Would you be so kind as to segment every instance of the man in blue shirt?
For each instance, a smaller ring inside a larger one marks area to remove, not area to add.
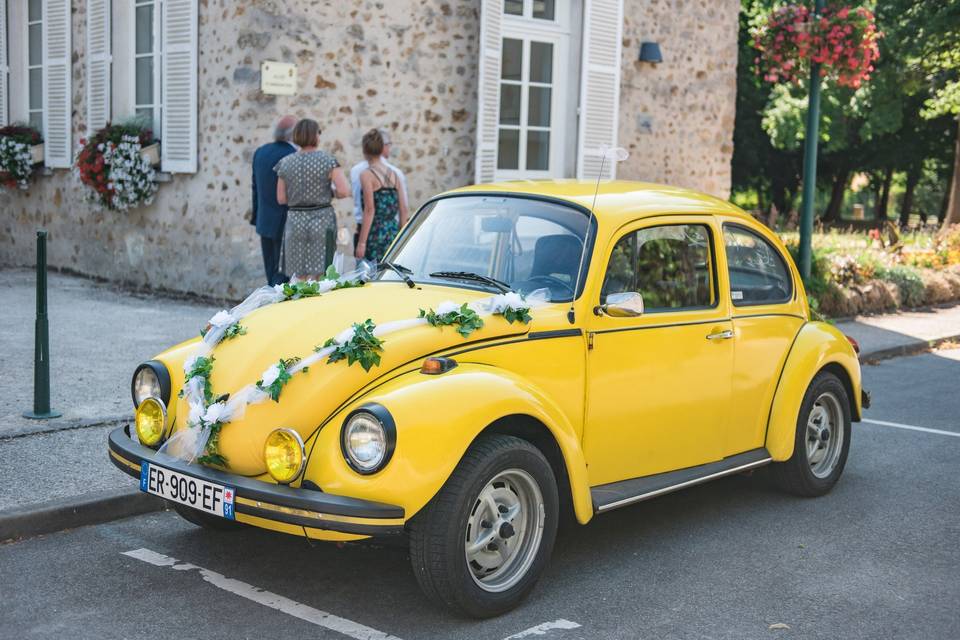
[[[296,118],[288,115],[279,120],[274,131],[274,141],[258,148],[254,153],[252,182],[253,212],[251,222],[260,236],[265,272],[268,285],[273,285],[287,281],[286,276],[279,271],[282,243],[288,207],[277,202],[277,185],[278,177],[273,168],[282,158],[295,152],[296,148],[290,141],[292,131],[297,122]]]
[[[354,240],[354,248],[356,247],[363,218],[363,202],[360,177],[363,172],[369,168],[369,163],[364,160],[351,167],[349,176],[352,189],[354,204],[354,213],[357,224]],[[407,183],[404,173],[388,161],[392,147],[392,140],[390,134],[386,129],[380,128],[379,131],[384,141],[382,156],[384,164],[396,174],[399,186],[402,190],[408,204],[409,200],[407,194]]]

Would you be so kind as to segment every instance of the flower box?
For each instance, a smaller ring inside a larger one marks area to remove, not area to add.
[[[44,159],[44,143],[39,143],[41,144],[31,145],[31,151],[33,164],[39,164],[43,163]]]
[[[160,164],[160,146],[158,142],[141,148],[141,154],[152,166],[156,166]]]

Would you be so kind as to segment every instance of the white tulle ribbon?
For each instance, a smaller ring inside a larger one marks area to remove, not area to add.
[[[203,380],[198,376],[188,380],[184,388],[184,395],[190,408],[186,429],[182,429],[173,434],[161,448],[160,452],[192,463],[203,454],[209,438],[209,429],[204,426],[218,422],[222,425],[243,418],[247,406],[264,402],[271,397],[254,383],[245,386],[229,396],[225,402],[217,402],[205,407],[203,400]],[[543,287],[524,297],[512,291],[471,302],[467,306],[479,314],[496,315],[542,306],[549,301],[550,290]],[[248,299],[228,312],[237,321],[255,309],[284,299],[283,294],[270,287],[264,287],[254,292]],[[373,333],[378,338],[428,324],[427,319],[421,317],[387,322],[376,326]],[[335,346],[330,346],[315,351],[299,360],[286,371],[292,375],[326,359],[334,352]],[[198,357],[209,355],[216,342],[208,344],[205,338],[198,346],[197,352],[186,360],[184,366],[185,373],[191,371]],[[260,379],[262,387],[269,387],[279,376],[280,370],[278,364],[273,364],[262,373]],[[338,345],[347,344],[356,333],[353,324],[335,335],[334,342]],[[444,301],[435,309],[438,314],[459,311],[462,305],[451,301]],[[211,321],[212,327],[207,336],[216,329]]]

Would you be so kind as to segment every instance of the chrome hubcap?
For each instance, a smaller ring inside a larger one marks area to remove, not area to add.
[[[808,416],[806,432],[806,449],[807,459],[815,476],[819,478],[825,478],[831,474],[836,467],[839,460],[844,438],[844,429],[843,414],[839,400],[832,392],[825,392],[817,398]]]
[[[525,470],[509,469],[498,474],[480,491],[467,518],[464,549],[467,565],[476,584],[488,592],[502,592],[514,586],[526,573],[536,557],[543,536],[544,510],[542,494],[535,480]]]

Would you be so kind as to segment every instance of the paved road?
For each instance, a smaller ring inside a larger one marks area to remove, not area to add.
[[[402,548],[322,545],[312,548],[299,539],[257,531],[227,534],[202,531],[165,512],[0,546],[0,637],[163,638],[371,638],[500,640],[541,625],[541,634],[521,637],[560,640],[607,638],[960,638],[960,466],[960,423],[959,350],[893,360],[864,370],[875,401],[870,420],[930,428],[941,433],[870,423],[856,425],[847,473],[831,495],[811,501],[784,496],[769,488],[761,474],[726,479],[599,517],[592,524],[561,533],[551,566],[531,598],[518,610],[489,622],[463,620],[431,607],[420,595]]]

